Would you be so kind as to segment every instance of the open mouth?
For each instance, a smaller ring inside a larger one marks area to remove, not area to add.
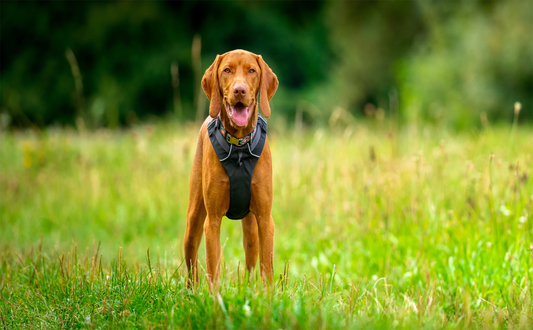
[[[243,103],[239,102],[234,105],[235,106],[227,105],[226,104],[226,109],[229,116],[237,126],[241,127],[246,125],[248,121],[250,113],[250,106],[246,107]]]

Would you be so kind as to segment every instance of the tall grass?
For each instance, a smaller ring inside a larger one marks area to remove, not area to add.
[[[266,289],[255,274],[246,279],[240,223],[225,219],[222,230],[224,276],[219,296],[209,294],[205,279],[192,291],[184,287],[186,271],[181,261],[189,176],[198,130],[195,125],[160,124],[119,131],[76,132],[65,128],[0,134],[0,315],[5,328],[50,327],[100,327],[265,328],[446,328],[450,327],[529,328],[533,323],[531,278],[533,274],[532,231],[533,181],[532,177],[533,129],[517,126],[510,140],[510,127],[493,127],[482,131],[454,133],[435,128],[407,127],[394,135],[385,128],[371,124],[293,132],[280,123],[272,123],[269,138],[274,160],[275,283]],[[199,258],[205,264],[203,247]]]

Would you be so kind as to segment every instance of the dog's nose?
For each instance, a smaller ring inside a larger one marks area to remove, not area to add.
[[[247,89],[245,85],[243,84],[236,84],[233,89],[234,95],[237,97],[242,97],[246,95],[247,91]]]

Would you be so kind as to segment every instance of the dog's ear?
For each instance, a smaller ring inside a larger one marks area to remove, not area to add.
[[[277,77],[263,59],[261,55],[259,55],[257,60],[260,66],[261,70],[260,95],[260,108],[262,113],[265,118],[270,118],[271,112],[269,102],[275,93],[278,87],[279,83]]]
[[[218,71],[219,64],[221,60],[222,56],[217,55],[216,59],[206,71],[203,76],[201,84],[204,91],[206,95],[210,101],[209,113],[210,117],[215,118],[220,113],[222,100],[221,94],[219,86]]]

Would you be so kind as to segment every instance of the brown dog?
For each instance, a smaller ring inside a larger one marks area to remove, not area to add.
[[[220,244],[220,229],[222,218],[228,211],[230,204],[230,181],[225,169],[215,151],[208,133],[208,123],[218,116],[228,134],[238,140],[251,134],[258,121],[258,99],[263,116],[269,118],[271,113],[269,102],[278,87],[278,78],[260,56],[243,50],[235,50],[217,56],[214,62],[206,71],[202,80],[202,87],[210,101],[209,116],[201,127],[191,173],[187,223],[184,244],[186,262],[189,274],[188,285],[198,280],[198,251],[203,232],[205,232],[205,242],[208,280],[217,289],[219,284],[221,251]],[[261,276],[272,282],[272,273],[274,234],[274,223],[271,216],[272,198],[272,169],[271,152],[266,138],[263,149],[253,171],[249,209],[250,213],[242,219],[243,241],[247,270],[252,273],[259,254]]]

